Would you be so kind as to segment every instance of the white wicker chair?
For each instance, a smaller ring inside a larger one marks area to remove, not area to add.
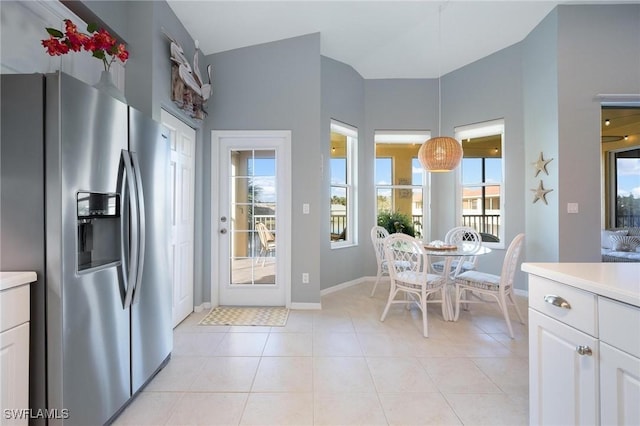
[[[427,303],[442,303],[443,317],[445,313],[444,298],[445,284],[446,280],[440,275],[428,273],[429,269],[428,260],[422,242],[406,234],[396,233],[391,235],[384,240],[385,257],[388,262],[391,282],[388,300],[380,320],[384,321],[391,305],[396,304],[406,304],[415,302],[422,312],[423,332],[424,337],[428,337],[427,316]],[[427,299],[430,294],[442,292],[440,299]],[[396,296],[399,292],[403,292],[407,297],[397,301]]]
[[[473,243],[478,248],[482,245],[482,240],[480,235],[474,228],[461,226],[450,229],[445,236],[445,244],[460,246],[463,242],[468,243]],[[450,273],[454,275],[476,269],[478,260],[477,256],[468,256],[459,260],[452,260]],[[434,271],[438,273],[442,273],[445,263],[444,259],[431,264]]]
[[[375,252],[377,264],[377,276],[371,294],[373,297],[380,279],[384,276],[388,276],[388,270],[384,252],[384,240],[389,236],[389,232],[384,227],[378,226],[373,226],[370,232],[371,239]]]
[[[484,303],[491,302],[491,300],[485,300],[480,296],[489,296],[496,299],[498,305],[504,316],[509,332],[511,338],[514,338],[513,331],[508,311],[508,304],[514,306],[517,315],[521,323],[524,324],[524,320],[516,303],[513,296],[513,287],[514,277],[522,249],[524,238],[524,234],[518,234],[512,241],[507,250],[502,267],[501,275],[497,275],[476,271],[469,271],[459,274],[455,279],[456,290],[455,299],[455,313],[454,320],[458,319],[461,304],[476,303]],[[474,299],[470,298],[472,295],[477,297]]]
[[[262,266],[264,266],[267,257],[269,253],[275,254],[276,246],[275,236],[273,234],[267,227],[264,223],[260,222],[256,224],[261,246],[258,258],[256,260],[256,264],[262,257]]]

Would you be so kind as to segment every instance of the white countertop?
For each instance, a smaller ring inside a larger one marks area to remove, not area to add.
[[[640,307],[640,263],[522,263],[522,270],[528,273],[546,278],[579,288],[602,296]]]
[[[24,284],[28,284],[37,280],[37,276],[35,272],[27,271],[17,271],[13,272],[0,272],[0,291],[3,291],[13,287],[19,286]]]

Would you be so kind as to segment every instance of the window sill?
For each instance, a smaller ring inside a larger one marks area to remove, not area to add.
[[[353,247],[357,246],[357,243],[348,241],[342,241],[338,242],[331,242],[331,249],[339,249]]]
[[[502,242],[483,242],[482,245],[493,250],[504,250],[505,248],[505,244]]]

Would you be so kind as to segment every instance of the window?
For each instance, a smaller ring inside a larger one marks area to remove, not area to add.
[[[603,197],[604,228],[627,228],[640,226],[640,141],[639,137],[640,121],[640,108],[635,104],[613,104],[602,106],[601,123],[601,134],[603,158]]]
[[[636,227],[640,226],[640,149],[632,149],[618,152],[611,152],[612,166],[613,171],[611,184],[613,190],[609,192],[615,196],[614,211],[614,215],[613,227],[617,228]]]
[[[330,237],[333,248],[348,246],[356,244],[357,227],[356,218],[357,206],[356,199],[357,129],[332,119],[330,137],[330,176],[331,180],[330,187]]]
[[[461,224],[476,229],[481,235],[485,243],[490,246],[494,244],[498,249],[504,247],[503,175],[503,145],[504,123],[503,119],[455,128],[455,138],[461,140],[464,153],[460,169],[460,177],[459,192],[461,196],[459,214]]]
[[[376,218],[378,223],[393,232],[395,222],[401,222],[404,227],[404,232],[419,238],[425,238],[426,222],[426,209],[429,205],[423,201],[427,199],[426,174],[422,168],[417,157],[418,151],[423,142],[430,138],[430,133],[423,131],[376,131],[375,136],[376,148],[375,171]]]

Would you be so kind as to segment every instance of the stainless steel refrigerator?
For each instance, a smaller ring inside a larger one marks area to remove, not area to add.
[[[1,76],[0,227],[0,270],[34,270],[39,280],[31,287],[30,405],[31,411],[33,424],[97,425],[109,422],[169,359],[172,348],[171,285],[168,268],[170,227],[169,188],[169,143],[166,129],[138,111],[63,73]]]

